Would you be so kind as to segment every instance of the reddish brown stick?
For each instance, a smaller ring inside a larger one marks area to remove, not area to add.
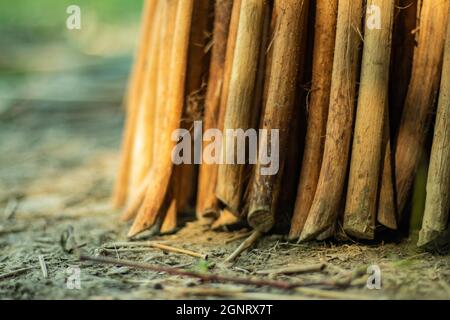
[[[313,200],[321,167],[329,103],[331,83],[331,79],[330,75],[332,72],[336,30],[338,0],[319,0],[317,2],[315,28],[315,40],[313,58],[313,66],[312,85],[308,110],[308,125],[300,179],[298,188],[295,208],[291,223],[291,227],[289,235],[289,239],[297,239],[302,231]]]

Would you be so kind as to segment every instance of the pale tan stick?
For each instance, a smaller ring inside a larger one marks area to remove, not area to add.
[[[161,133],[164,129],[166,116],[166,104],[169,98],[170,89],[169,78],[169,73],[166,69],[170,69],[170,58],[172,53],[172,49],[177,8],[177,0],[164,0],[158,8],[160,17],[159,21],[160,25],[158,29],[159,35],[160,51],[158,56],[159,64],[158,62],[159,71],[157,75],[156,102],[154,116],[154,125],[153,127],[155,138],[153,145],[153,153],[157,159],[163,144],[160,143]],[[135,217],[141,207],[150,186],[150,180],[154,178],[149,169],[146,176],[129,202],[121,218],[122,220],[126,221]]]
[[[330,75],[332,72],[336,30],[338,0],[317,0],[315,28],[315,35],[313,59],[312,84],[310,100],[308,107],[308,126],[301,170],[294,213],[292,218],[289,236],[291,240],[298,238],[302,230],[307,218],[315,192],[320,171],[322,159],[329,103],[331,83],[331,79]]]
[[[155,141],[154,123],[157,99],[157,85],[159,66],[160,41],[159,36],[161,20],[161,7],[159,4],[156,8],[157,11],[154,17],[150,38],[147,40],[150,44],[147,55],[146,65],[144,69],[143,84],[142,93],[138,102],[138,115],[134,135],[132,155],[132,160],[130,170],[129,195],[133,198],[138,190],[151,166],[153,159],[153,148]]]
[[[397,207],[399,216],[401,219],[421,156],[429,125],[432,112],[436,98],[439,84],[447,21],[449,0],[440,0],[438,1],[423,1],[422,3],[418,33],[418,39],[414,54],[412,73],[395,147],[395,174],[397,198]]]
[[[154,248],[156,248],[169,252],[178,253],[188,255],[194,257],[200,258],[206,260],[208,259],[208,255],[200,253],[185,249],[179,248],[174,247],[158,243],[150,243],[149,245]]]
[[[129,233],[130,237],[134,236],[152,226],[159,214],[166,194],[168,190],[173,167],[172,158],[172,151],[176,145],[176,141],[172,140],[172,135],[180,124],[184,102],[184,89],[186,74],[190,30],[193,8],[193,0],[178,1],[173,43],[170,60],[169,79],[170,88],[169,93],[169,98],[167,102],[163,129],[160,133],[160,138],[163,142],[159,151],[158,160],[152,168],[149,173],[152,176],[144,202]]]
[[[369,0],[367,3],[368,7],[373,6],[381,10],[381,29],[372,29],[368,20],[370,16],[368,11],[365,25],[363,57],[357,111],[355,125],[346,204],[344,218],[344,230],[347,234],[363,239],[375,239],[375,224],[377,211],[378,185],[384,153],[382,153],[385,115],[388,109],[388,91],[391,49],[391,43],[394,8],[393,0]]]
[[[260,170],[264,167],[259,160],[255,167],[249,206],[248,222],[255,229],[261,232],[267,232],[275,225],[275,211],[281,187],[281,180],[287,151],[290,123],[294,108],[297,82],[301,73],[298,69],[304,53],[303,40],[306,35],[307,25],[305,21],[308,17],[309,1],[299,0],[290,1],[274,1],[274,14],[277,18],[271,60],[270,80],[267,84],[267,100],[265,104],[262,126],[271,136],[273,130],[279,130],[279,155],[274,154],[270,155],[278,161],[280,171],[264,176]],[[272,143],[268,137],[259,140],[259,149]]]
[[[308,265],[303,265],[289,266],[277,269],[273,269],[263,270],[256,271],[256,274],[269,275],[279,275],[283,274],[287,275],[292,274],[296,274],[307,273],[323,271],[326,267],[326,263],[318,263],[320,264]]]
[[[215,5],[215,17],[213,35],[213,42],[206,98],[205,102],[204,121],[204,130],[212,129],[216,128],[221,129],[222,125],[219,121],[220,113],[220,101],[222,93],[226,52],[233,1],[225,0],[216,0]],[[212,164],[202,163],[200,167],[196,208],[197,217],[202,218],[208,215],[219,216],[217,199],[215,195],[215,191],[217,179],[217,164]],[[203,151],[209,143],[210,142],[203,142]]]
[[[139,250],[146,250],[143,248],[138,247],[149,247],[159,249],[164,251],[183,254],[207,260],[209,255],[200,253],[194,251],[181,248],[174,247],[166,244],[148,241],[144,242],[133,242],[113,243],[102,246],[107,250],[118,250],[123,249],[123,247],[130,247],[134,249]],[[128,248],[127,251],[130,251],[130,248]]]
[[[156,12],[156,6],[159,1],[153,0],[146,0],[144,10],[143,24],[141,34],[140,46],[137,56],[129,88],[129,94],[127,98],[127,113],[123,137],[118,173],[113,193],[113,204],[115,208],[122,207],[126,203],[128,196],[128,188],[130,176],[131,159],[133,146],[134,132],[137,120],[137,115],[138,111],[137,100],[141,93],[142,78],[149,45],[150,45],[149,39],[152,28],[153,18]]]
[[[324,151],[321,169],[314,199],[303,230],[299,239],[303,241],[312,239],[332,226],[336,220],[344,190],[348,164],[356,95],[356,83],[358,78],[359,64],[359,48],[361,41],[360,33],[362,18],[362,0],[356,0],[339,0],[335,53],[333,66],[330,102]]]
[[[448,227],[450,204],[450,95],[450,19],[448,19],[445,47],[444,59],[440,89],[439,101],[437,111],[433,142],[427,183],[427,191],[422,228],[419,234],[418,246],[423,246],[432,243],[435,239],[439,238]]]
[[[256,126],[256,123],[251,123],[253,113],[258,111],[253,109],[253,103],[260,46],[264,23],[265,1],[257,0],[241,0],[238,26],[234,52],[233,64],[231,68],[231,74],[228,91],[224,122],[224,133],[222,143],[222,159],[227,164],[220,164],[218,170],[216,195],[233,213],[239,214],[244,187],[243,183],[245,164],[236,164],[240,161],[235,152],[241,152],[245,155],[246,149],[238,146],[243,141],[235,136],[228,136],[227,130],[246,130]],[[249,162],[244,159],[244,163]]]
[[[241,244],[231,255],[226,258],[224,262],[226,263],[233,262],[240,254],[254,245],[262,235],[262,233],[256,230],[243,242]]]

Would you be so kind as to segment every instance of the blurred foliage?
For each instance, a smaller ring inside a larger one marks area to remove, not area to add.
[[[48,30],[57,32],[65,27],[65,22],[67,18],[66,10],[69,5],[78,5],[81,9],[83,13],[95,14],[103,23],[122,23],[127,20],[139,20],[143,1],[141,0],[18,0],[14,1],[8,0],[0,0],[0,28],[11,27],[18,28],[47,28]]]

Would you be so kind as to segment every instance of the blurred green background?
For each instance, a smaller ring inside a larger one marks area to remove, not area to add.
[[[19,101],[43,100],[72,101],[107,101],[116,102],[123,96],[127,80],[139,34],[142,0],[0,0],[0,114],[12,107]],[[81,30],[70,30],[65,26],[69,15],[66,11],[70,5],[78,5],[81,10]]]

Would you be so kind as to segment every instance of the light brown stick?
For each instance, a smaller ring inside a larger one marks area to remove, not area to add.
[[[329,103],[331,83],[331,79],[330,74],[332,74],[336,29],[338,0],[319,0],[317,2],[315,28],[315,38],[313,58],[312,85],[308,113],[308,125],[304,152],[294,212],[291,222],[291,226],[289,237],[292,240],[298,238],[306,221],[314,196],[321,167]]]
[[[215,5],[215,17],[213,35],[213,42],[209,75],[205,104],[204,119],[204,130],[212,129],[216,128],[221,129],[222,125],[219,121],[220,111],[220,100],[222,92],[225,60],[231,15],[233,1],[225,0],[216,0]],[[200,167],[196,209],[197,217],[201,218],[209,214],[216,216],[219,214],[215,192],[217,177],[217,164],[212,164],[202,163]],[[203,142],[203,151],[208,144],[208,142]]]
[[[445,0],[437,1],[422,1],[422,5],[419,26],[418,42],[414,54],[412,74],[404,107],[395,147],[395,173],[397,197],[397,210],[401,219],[421,156],[429,125],[432,112],[436,98],[439,84],[447,21],[449,1]]]
[[[118,173],[113,193],[113,203],[114,207],[122,207],[126,202],[128,195],[128,189],[130,173],[131,159],[131,154],[133,147],[134,132],[137,120],[138,107],[137,102],[142,90],[142,82],[143,72],[146,61],[148,49],[150,43],[148,40],[150,36],[152,28],[153,18],[156,12],[156,7],[159,1],[153,0],[146,0],[143,12],[143,20],[140,43],[141,47],[139,48],[130,80],[128,97],[126,101],[127,109],[127,113],[123,137]]]
[[[133,146],[130,169],[129,193],[130,197],[134,197],[151,166],[153,159],[153,147],[155,140],[154,124],[157,99],[157,85],[159,66],[159,49],[161,42],[159,36],[159,28],[161,20],[161,7],[159,4],[155,10],[157,11],[154,15],[154,20],[151,26],[151,31],[150,38],[145,40],[150,44],[148,49],[146,63],[144,67],[144,74],[141,80],[143,82],[141,95],[138,104],[137,119],[134,130]]]
[[[378,184],[381,170],[381,164],[384,159],[382,151],[385,115],[388,109],[388,90],[394,5],[393,0],[369,0],[367,4],[369,8],[373,6],[380,9],[381,20],[380,29],[372,29],[369,19],[374,13],[368,11],[366,18],[364,38],[364,44],[359,94],[355,126],[346,205],[344,219],[344,230],[347,234],[364,239],[373,239],[375,235],[375,226],[377,207]]]
[[[260,169],[264,167],[261,163],[260,159],[255,167],[249,207],[248,222],[255,229],[261,232],[268,232],[273,226],[275,222],[275,210],[279,194],[275,189],[280,189],[280,183],[285,162],[289,136],[290,120],[292,116],[295,100],[295,90],[299,74],[299,65],[304,49],[301,44],[306,43],[301,39],[306,36],[306,23],[309,1],[299,0],[291,1],[275,1],[273,14],[277,17],[271,60],[270,80],[267,84],[267,100],[265,105],[262,123],[262,128],[267,130],[268,135],[272,136],[272,130],[278,130],[279,135],[279,155],[274,154],[277,150],[270,151],[278,163],[279,171],[265,176]],[[269,150],[267,146],[272,144],[271,138],[262,136],[259,141],[260,149],[264,146]]]
[[[303,230],[299,239],[303,241],[312,239],[332,226],[337,218],[341,200],[343,196],[347,171],[355,106],[356,88],[359,66],[359,48],[361,41],[360,35],[362,16],[362,0],[357,0],[339,0],[335,53],[333,66],[330,102],[324,151],[321,170],[313,202]]]
[[[427,183],[427,191],[423,221],[419,237],[418,245],[423,246],[431,243],[441,235],[448,227],[450,204],[450,19],[448,19],[446,37],[444,58],[440,91],[439,102],[437,110],[436,121]]]
[[[216,195],[233,213],[238,214],[240,210],[244,184],[243,182],[246,159],[239,159],[239,152],[245,154],[246,149],[242,145],[245,140],[233,135],[227,135],[228,130],[246,130],[258,124],[252,123],[252,114],[257,111],[253,109],[253,103],[260,46],[262,34],[266,1],[256,0],[241,0],[239,8],[233,10],[240,9],[236,41],[234,45],[234,55],[228,91],[224,122],[224,133],[222,143],[222,160],[227,163],[219,165],[217,180]]]
[[[181,117],[184,103],[184,89],[186,74],[190,30],[193,8],[193,0],[186,0],[177,3],[177,11],[174,32],[173,44],[170,58],[169,81],[170,86],[169,95],[165,111],[164,128],[160,133],[161,145],[158,156],[158,160],[152,168],[149,173],[152,176],[144,202],[129,233],[130,237],[134,236],[139,233],[152,226],[156,219],[162,206],[166,194],[168,190],[173,167],[172,158],[172,151],[177,143],[171,137],[180,124]]]

